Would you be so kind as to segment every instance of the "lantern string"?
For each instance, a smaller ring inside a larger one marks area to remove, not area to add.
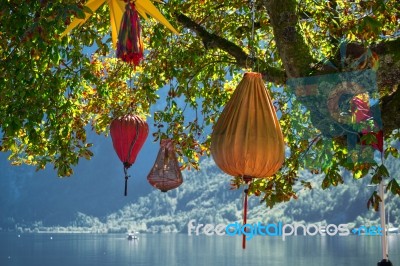
[[[246,227],[245,226],[247,222],[247,214],[248,196],[248,189],[247,187],[244,191],[244,205],[243,222],[243,227],[246,231]],[[243,233],[242,246],[243,249],[247,248],[246,247],[246,234]]]
[[[171,110],[172,100],[175,96],[175,88],[173,84],[173,74],[172,76],[174,64],[172,63],[173,61],[174,51],[174,47],[176,44],[176,40],[173,39],[173,35],[171,33],[168,39],[167,37],[167,41],[170,52],[169,53],[169,60],[166,60],[166,68],[167,70],[172,71],[168,76],[169,80],[169,88],[167,100],[167,110],[169,111]],[[168,126],[166,131],[166,135],[167,139],[173,139],[173,134],[170,130],[170,126]],[[160,138],[160,143],[161,145],[162,138]]]
[[[243,179],[246,185],[246,187],[244,190],[244,203],[243,222],[243,227],[245,231],[246,229],[245,225],[247,224],[247,218],[248,200],[248,194],[250,187],[250,182],[252,181],[252,177],[248,176],[243,176]],[[245,249],[246,247],[246,234],[243,233],[242,242],[242,248]]]
[[[129,84],[130,89],[134,89],[133,78],[133,68],[130,68],[130,86]]]
[[[128,167],[124,165],[125,182],[124,196],[127,196],[127,186],[129,175],[128,176],[127,171]]]
[[[255,36],[255,0],[251,0],[251,36],[249,44],[250,46],[250,58],[253,64],[252,68],[256,67],[255,66],[255,50],[254,46]]]
[[[173,67],[172,60],[173,62],[173,55],[174,49],[173,49],[175,44],[173,42],[172,37],[173,39],[172,34],[170,34],[170,38],[168,40],[168,44],[170,48],[169,58],[171,63],[171,67]],[[173,87],[172,82],[173,78],[171,74],[169,77],[169,91],[171,94],[170,98],[171,97],[172,98],[174,94],[173,89]],[[167,104],[168,110],[172,109],[171,108],[171,99],[168,99]],[[169,69],[169,63],[167,59],[166,64],[166,69]]]

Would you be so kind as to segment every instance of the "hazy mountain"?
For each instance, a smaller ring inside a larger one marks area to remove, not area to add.
[[[242,219],[242,191],[236,191],[229,190],[229,176],[221,173],[210,159],[202,162],[202,170],[198,172],[192,171],[185,173],[185,183],[176,190],[166,193],[155,191],[133,203],[110,215],[104,221],[104,227],[109,228],[119,228],[123,231],[135,228],[145,231],[185,231],[190,220],[194,219],[198,223],[221,223],[225,224]],[[299,191],[299,200],[293,200],[287,203],[281,204],[271,209],[266,208],[264,204],[260,204],[258,198],[254,197],[250,200],[250,209],[248,215],[249,223],[261,221],[276,223],[280,221],[288,223],[296,221],[333,223],[337,224],[354,222],[360,225],[367,222],[378,223],[378,214],[366,208],[366,203],[372,192],[373,188],[367,187],[368,177],[362,182],[353,181],[349,176],[346,184],[332,189],[324,190],[317,187],[323,176],[314,177],[303,171],[303,177],[315,179],[315,189],[311,191]],[[398,226],[400,222],[400,199],[388,201],[387,206],[391,214],[391,222]]]
[[[89,180],[84,187],[81,183],[67,184],[67,188],[56,187],[59,191],[46,188],[40,185],[41,180],[36,180],[37,184],[30,190],[36,190],[34,212],[34,217],[27,222],[26,217],[33,213],[26,204],[25,209],[18,209],[13,216],[8,216],[2,225],[14,228],[15,223],[28,225],[37,229],[43,227],[64,225],[60,230],[80,230],[96,232],[123,232],[134,230],[153,232],[177,232],[186,230],[188,222],[193,219],[198,223],[221,223],[225,224],[242,219],[242,190],[229,190],[230,177],[222,173],[215,165],[211,159],[204,159],[201,164],[201,171],[184,171],[184,183],[177,189],[165,193],[155,190],[145,193],[149,185],[143,185],[142,195],[135,191],[131,191],[128,202],[122,202],[125,198],[120,194],[121,181],[109,180],[92,184]],[[295,221],[336,223],[334,224],[355,222],[360,225],[367,222],[378,223],[378,214],[366,208],[366,202],[374,189],[366,186],[369,182],[368,178],[362,181],[355,181],[345,175],[346,184],[323,191],[319,186],[322,176],[312,176],[304,171],[301,176],[312,180],[315,188],[313,191],[299,191],[299,200],[293,200],[270,209],[259,203],[259,198],[251,197],[248,214],[249,222],[276,222],[280,221],[288,223]],[[387,201],[387,206],[390,212],[390,220],[397,227],[400,223],[399,199],[392,200],[391,196]],[[90,186],[103,187],[105,195],[113,204],[109,203],[105,206],[106,201],[101,193],[96,188],[96,196]],[[24,185],[14,181],[12,195],[22,198],[27,197],[14,189]],[[398,168],[398,162],[391,161],[387,163],[392,174]],[[64,211],[69,215],[57,216]],[[12,207],[12,203],[8,201],[7,208]],[[84,198],[87,202],[77,203]],[[111,211],[112,206],[120,206]],[[21,207],[15,204],[15,208]],[[7,209],[6,214],[11,213]],[[33,224],[32,221],[40,221]],[[39,208],[42,212],[38,213]]]

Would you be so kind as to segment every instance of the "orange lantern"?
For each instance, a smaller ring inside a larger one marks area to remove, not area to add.
[[[249,72],[244,74],[244,76],[222,112],[214,127],[211,137],[211,153],[217,166],[226,173],[233,176],[241,176],[248,185],[253,178],[267,178],[275,174],[281,167],[284,161],[285,150],[283,136],[275,110],[268,92],[265,86],[260,73]],[[247,204],[247,189],[245,190],[244,215],[244,224],[246,224]],[[243,248],[245,248],[245,235],[243,235]]]

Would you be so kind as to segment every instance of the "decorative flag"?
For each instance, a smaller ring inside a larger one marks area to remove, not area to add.
[[[128,27],[127,23],[132,18],[127,18],[126,23],[122,23],[123,17],[127,16],[134,17],[136,12],[140,14],[144,19],[148,20],[148,15],[154,18],[176,34],[179,34],[174,28],[153,4],[150,0],[138,0],[126,2],[122,0],[89,0],[85,6],[94,12],[103,4],[106,2],[108,3],[110,12],[110,18],[112,33],[112,37],[113,47],[117,50],[117,40],[122,26],[125,25]],[[62,34],[61,37],[65,36],[67,34],[73,29],[78,26],[82,25],[92,14],[85,12],[85,19],[75,18],[72,22]],[[137,33],[140,33],[140,24],[136,23],[135,25],[131,25],[132,29],[138,29]],[[132,39],[131,38],[132,46],[137,45],[140,51],[138,43],[140,42],[140,39],[136,40]],[[131,12],[131,10],[129,11],[130,15],[127,15],[125,11],[128,8],[136,11]],[[133,59],[127,58],[128,62]],[[127,57],[122,55],[122,59]],[[120,53],[124,54],[123,49]],[[132,9],[132,5],[133,4],[134,8]]]

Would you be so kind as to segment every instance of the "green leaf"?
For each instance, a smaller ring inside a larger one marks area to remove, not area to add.
[[[366,145],[371,145],[377,143],[377,139],[375,135],[374,134],[370,132],[370,133],[365,134],[361,137],[361,141],[366,143]]]
[[[378,194],[377,191],[374,191],[370,198],[368,199],[367,206],[368,210],[371,206],[373,207],[375,211],[379,211],[379,204],[381,201],[381,199]]]
[[[92,15],[94,14],[92,10],[88,7],[85,5],[84,4],[83,9],[84,12],[89,14]]]
[[[397,179],[392,179],[387,185],[386,191],[387,190],[391,191],[394,195],[400,195],[400,186],[396,180]]]
[[[397,148],[390,146],[385,150],[385,159],[387,159],[389,155],[393,156],[395,158],[399,158],[399,152]]]
[[[375,34],[379,34],[381,33],[382,23],[380,22],[376,19],[370,16],[365,16],[363,20],[365,24],[366,27],[370,27]]]
[[[385,165],[381,164],[378,168],[377,173],[383,177],[389,177],[389,173]]]
[[[78,8],[75,8],[76,16],[78,19],[84,19],[86,18],[86,14],[85,13],[82,9]]]
[[[372,176],[371,183],[372,184],[379,184],[382,180],[382,176],[377,173],[376,173]]]

